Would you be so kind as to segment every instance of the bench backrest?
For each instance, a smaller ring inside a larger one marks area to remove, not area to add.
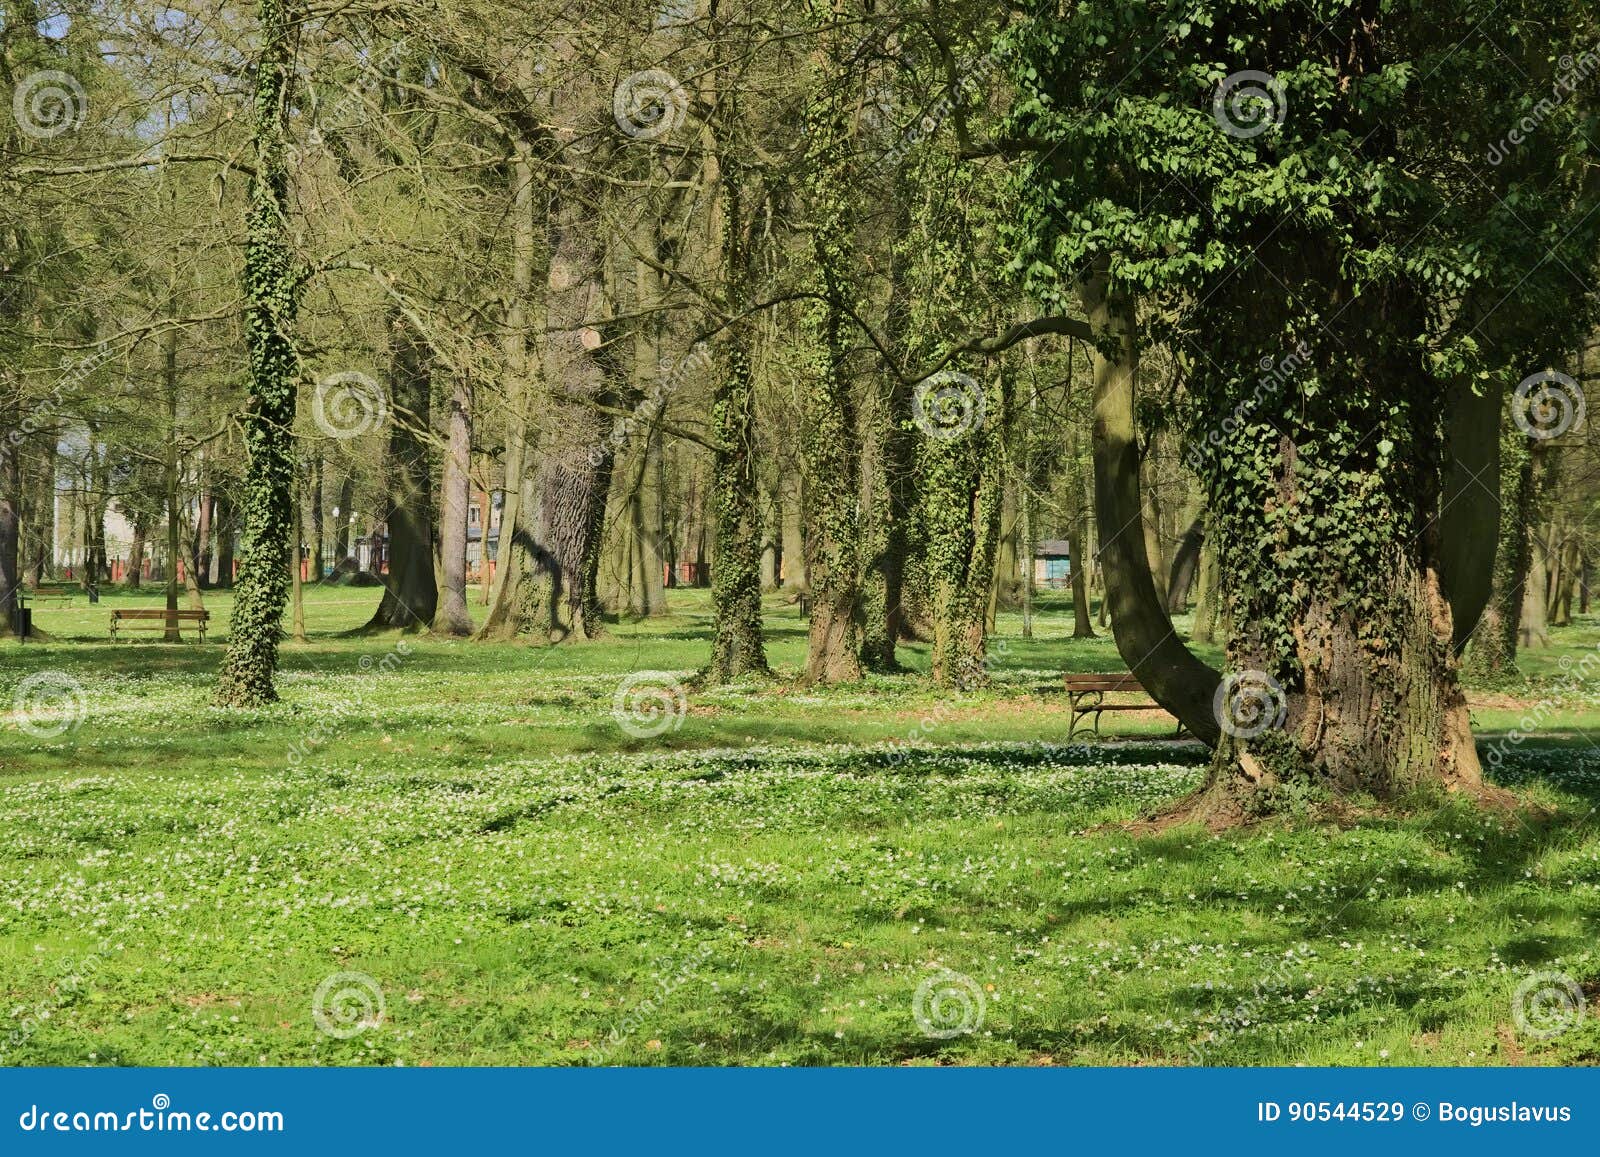
[[[209,610],[181,610],[172,611],[164,609],[117,609],[112,612],[113,618],[119,619],[158,620],[165,620],[173,618],[186,621],[201,621],[209,619]]]
[[[1144,687],[1132,673],[1094,673],[1080,674],[1068,673],[1063,676],[1065,688],[1071,692],[1108,692],[1147,693]]]

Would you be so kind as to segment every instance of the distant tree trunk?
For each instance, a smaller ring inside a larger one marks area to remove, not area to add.
[[[468,511],[470,502],[471,390],[468,381],[459,374],[454,378],[448,423],[447,445],[442,470],[440,540],[442,581],[439,606],[433,626],[440,633],[461,637],[471,636],[473,626],[466,595],[467,571]],[[486,539],[487,523],[483,527]]]
[[[304,554],[302,506],[297,493],[295,500],[294,523],[294,539],[291,560],[291,636],[294,641],[303,643],[307,641],[303,596],[303,577],[302,570]]]
[[[198,489],[198,504],[193,542],[192,568],[196,586],[202,590],[208,586],[212,556],[210,544],[213,520],[212,507],[212,497],[207,481],[207,466],[202,462],[200,485]]]
[[[1068,445],[1069,469],[1069,496],[1067,534],[1074,612],[1074,638],[1095,638],[1090,585],[1092,558],[1085,548],[1088,505],[1086,498],[1092,487],[1092,477],[1079,466],[1079,435],[1075,429],[1069,433]]]
[[[1527,564],[1521,587],[1521,603],[1518,616],[1518,646],[1522,649],[1541,649],[1550,646],[1548,612],[1548,586],[1550,577],[1548,531],[1545,512],[1556,483],[1555,451],[1545,442],[1536,441],[1530,447],[1529,504],[1524,515],[1527,538]]]
[[[128,562],[123,581],[125,586],[130,590],[136,591],[142,588],[142,574],[149,524],[144,516],[136,516],[132,521],[132,536],[129,551]]]
[[[1197,577],[1204,540],[1204,517],[1197,515],[1191,519],[1179,543],[1172,561],[1168,590],[1168,610],[1177,615],[1187,609],[1190,595]]]
[[[19,568],[19,542],[22,478],[19,457],[19,443],[10,436],[19,430],[20,421],[13,408],[0,423],[0,636],[14,635],[13,618],[22,577]]]
[[[235,512],[231,495],[226,488],[217,490],[215,515],[217,542],[216,558],[217,586],[224,589],[231,589],[234,584],[234,562]]]
[[[1217,641],[1222,601],[1219,560],[1214,543],[1208,540],[1201,546],[1197,596],[1192,639],[1196,642],[1211,644]]]
[[[243,565],[233,610],[228,649],[220,675],[217,699],[224,706],[255,706],[276,700],[275,677],[287,584],[293,513],[294,456],[293,441],[298,363],[292,342],[298,281],[287,236],[289,213],[284,145],[284,124],[291,71],[291,28],[282,0],[257,0],[261,27],[256,57],[254,105],[257,172],[251,183],[245,251],[246,314],[252,406],[244,421],[247,462],[243,510]]]
[[[341,483],[338,501],[338,513],[335,520],[334,537],[335,542],[336,566],[345,563],[351,556],[351,535],[353,520],[351,509],[354,501],[354,480],[347,472]]]
[[[783,588],[790,591],[802,591],[807,589],[803,524],[803,488],[800,475],[790,467],[784,467],[780,478],[779,495],[781,514],[781,564]]]
[[[314,583],[319,583],[323,580],[326,564],[324,556],[324,510],[325,506],[324,483],[324,460],[320,449],[312,454],[310,476],[310,580]]]
[[[432,352],[409,322],[397,312],[390,318],[390,379],[394,413],[390,430],[389,451],[392,490],[387,521],[389,530],[389,572],[384,596],[367,628],[428,631],[439,607],[433,548],[432,479],[426,440],[431,426],[431,388]]]

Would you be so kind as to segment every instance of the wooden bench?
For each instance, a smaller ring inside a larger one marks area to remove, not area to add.
[[[117,640],[119,631],[156,630],[164,632],[171,628],[180,634],[184,623],[193,624],[197,629],[200,643],[205,641],[209,612],[205,610],[129,609],[118,609],[111,612],[110,635],[113,642]]]
[[[1131,672],[1112,672],[1108,673],[1063,674],[1064,685],[1071,704],[1071,719],[1069,725],[1069,743],[1082,727],[1085,731],[1091,729],[1083,720],[1092,718],[1092,731],[1097,739],[1100,735],[1100,716],[1106,712],[1163,710]],[[1142,696],[1142,700],[1133,702],[1123,701],[1107,702],[1105,697],[1110,694]],[[1180,737],[1185,729],[1180,721],[1177,733]]]
[[[51,602],[70,603],[78,596],[84,593],[82,586],[76,582],[42,582],[35,587],[21,592],[22,596],[32,603]]]

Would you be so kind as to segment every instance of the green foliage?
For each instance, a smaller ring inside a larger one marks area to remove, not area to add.
[[[1462,378],[1501,390],[1575,342],[1584,323],[1596,246],[1595,195],[1583,176],[1596,107],[1577,92],[1543,110],[1537,132],[1503,164],[1486,159],[1493,146],[1550,88],[1562,50],[1591,45],[1594,21],[1582,5],[1536,0],[1505,6],[1482,0],[1148,2],[1097,0],[1064,8],[1039,2],[1011,35],[1019,94],[1011,131],[1042,146],[1020,174],[1013,268],[1038,298],[1065,307],[1083,271],[1103,260],[1115,285],[1142,298],[1148,344],[1165,346],[1182,366],[1185,396],[1179,415],[1209,494],[1233,616],[1236,658],[1300,687],[1310,655],[1305,633],[1311,619],[1349,624],[1380,682],[1389,683],[1419,613],[1410,576],[1426,569],[1427,531],[1437,512],[1447,398]],[[1260,73],[1257,102],[1231,100],[1246,69]],[[1506,56],[1525,65],[1527,86],[1505,84]]]

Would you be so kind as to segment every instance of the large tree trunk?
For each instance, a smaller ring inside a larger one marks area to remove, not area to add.
[[[763,637],[760,562],[762,524],[756,463],[754,393],[750,324],[736,324],[726,332],[719,375],[712,396],[711,431],[716,444],[712,477],[716,523],[715,565],[713,575],[713,636],[710,676],[722,682],[769,672]],[[742,199],[741,172],[728,156],[721,158],[722,263],[731,299],[741,301],[747,291],[751,259],[749,229]]]
[[[471,636],[473,626],[466,595],[467,571],[468,513],[470,498],[471,410],[471,389],[466,379],[458,374],[454,379],[448,421],[447,445],[444,457],[441,484],[440,557],[442,581],[433,629],[444,634],[460,637]],[[487,526],[485,522],[483,528],[486,539]]]
[[[1151,572],[1140,481],[1140,463],[1135,424],[1135,397],[1138,362],[1133,301],[1111,291],[1103,272],[1081,286],[1081,296],[1094,337],[1094,451],[1096,518],[1100,536],[1100,558],[1105,576],[1105,599],[1119,653],[1152,697],[1204,742],[1215,743],[1222,733],[1213,706],[1221,676],[1191,653],[1176,634]]]
[[[427,447],[431,428],[431,383],[432,355],[424,340],[398,312],[390,318],[390,381],[393,414],[389,444],[389,468],[392,487],[387,521],[389,533],[389,568],[385,593],[367,628],[427,631],[437,613],[438,592],[433,545],[432,476]]]
[[[505,438],[505,487],[498,544],[487,616],[476,637],[485,641],[513,639],[525,630],[535,616],[524,581],[536,567],[531,552],[532,538],[524,524],[534,514],[527,450],[532,377],[527,337],[530,328],[529,307],[532,302],[536,239],[532,145],[520,142],[517,157],[511,166],[511,276],[502,339],[507,415]],[[525,89],[532,82],[531,65],[524,64],[520,78]],[[486,526],[484,566],[488,567]]]
[[[233,610],[228,649],[221,669],[217,698],[222,706],[255,706],[276,700],[275,678],[284,609],[288,594],[290,540],[292,536],[294,468],[293,437],[298,363],[292,340],[296,314],[296,276],[286,234],[289,213],[284,146],[284,122],[290,74],[291,27],[281,0],[258,0],[261,28],[254,82],[254,102],[257,173],[251,184],[245,253],[246,315],[252,406],[244,421],[247,460],[243,510],[243,564]]]
[[[1445,790],[1479,797],[1487,794],[1458,675],[1451,610],[1440,576],[1440,506],[1444,484],[1442,436],[1434,431],[1438,387],[1407,357],[1350,359],[1351,334],[1319,334],[1308,345],[1304,374],[1318,385],[1268,414],[1248,414],[1235,403],[1248,383],[1213,382],[1212,411],[1238,414],[1225,451],[1208,459],[1208,481],[1219,498],[1212,511],[1233,626],[1229,675],[1215,696],[1220,739],[1206,787],[1177,814],[1214,822],[1234,821],[1311,800],[1398,799],[1415,792]],[[1401,290],[1347,318],[1348,326],[1372,325],[1374,314],[1406,328],[1419,306]],[[1357,430],[1367,441],[1351,453],[1339,441]]]
[[[315,583],[322,583],[326,568],[324,553],[325,526],[324,521],[325,500],[324,485],[325,464],[322,453],[318,449],[311,458],[310,499],[310,580]]]

